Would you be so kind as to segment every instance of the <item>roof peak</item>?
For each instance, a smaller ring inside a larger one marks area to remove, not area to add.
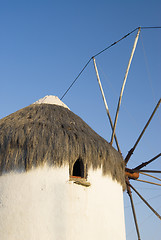
[[[57,96],[51,95],[46,95],[46,96],[40,99],[33,103],[34,104],[52,104],[61,106],[65,108],[68,108],[69,109],[67,105],[62,102]]]

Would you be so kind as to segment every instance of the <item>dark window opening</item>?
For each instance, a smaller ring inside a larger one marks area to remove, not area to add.
[[[84,165],[82,160],[80,159],[78,159],[75,163],[73,167],[73,176],[84,178]]]

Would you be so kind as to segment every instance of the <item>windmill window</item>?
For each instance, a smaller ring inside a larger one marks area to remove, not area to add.
[[[79,177],[84,178],[84,165],[81,159],[79,159],[74,163],[73,170],[73,174],[72,175],[76,177]]]
[[[70,181],[72,181],[77,184],[82,185],[88,187],[86,186],[90,186],[90,184],[91,183],[87,182],[86,178],[87,174],[87,170],[84,166],[84,164],[82,160],[83,159],[80,159],[76,160],[76,161],[73,166],[72,173],[70,177]]]

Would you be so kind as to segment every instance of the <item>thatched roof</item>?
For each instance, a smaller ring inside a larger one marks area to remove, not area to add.
[[[115,179],[123,185],[124,185],[124,165],[122,157],[112,146],[88,126],[82,119],[66,108],[57,105],[45,104],[33,104],[16,112],[0,120],[0,173],[18,170],[26,171],[32,168],[45,164],[45,163],[52,167],[56,166],[59,167],[68,163],[70,171],[75,161],[79,158],[81,158],[85,165],[86,163],[88,168],[92,167],[93,169],[102,168],[103,174],[110,174],[114,180]]]

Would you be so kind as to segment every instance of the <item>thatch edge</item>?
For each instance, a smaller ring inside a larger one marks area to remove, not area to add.
[[[70,172],[75,161],[79,158],[81,158],[85,164],[88,163],[88,168],[92,167],[93,169],[102,168],[103,175],[111,175],[112,179],[117,181],[124,187],[125,183],[124,176],[124,162],[122,157],[110,144],[91,129],[80,117],[63,107],[55,105],[43,104],[37,105],[31,105],[12,114],[0,120],[0,165],[1,173],[19,169],[23,169],[27,171],[33,168],[47,163],[51,166],[56,166],[60,167],[68,161]],[[56,160],[52,160],[54,155]],[[56,141],[59,137],[60,141]],[[54,128],[52,123],[55,123]],[[41,160],[38,159],[41,155]],[[50,132],[50,138],[48,133],[48,132]]]

